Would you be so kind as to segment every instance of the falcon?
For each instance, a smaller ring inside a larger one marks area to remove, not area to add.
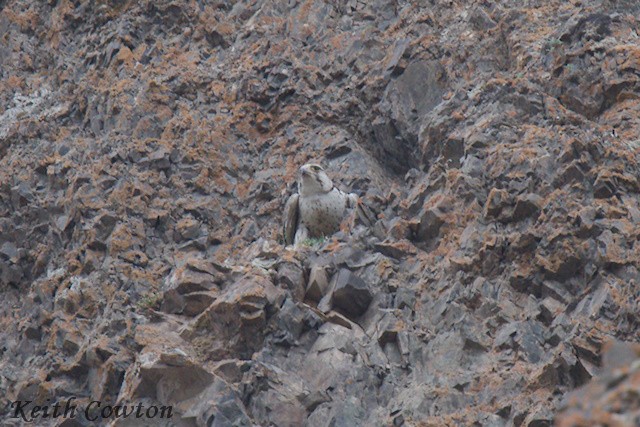
[[[341,223],[350,210],[357,207],[359,197],[354,193],[346,193],[336,188],[322,167],[317,164],[305,164],[299,170],[299,177],[297,182],[298,193],[290,196],[285,206],[283,226],[285,245],[292,245],[297,246],[307,238],[316,238],[330,235],[338,231]]]

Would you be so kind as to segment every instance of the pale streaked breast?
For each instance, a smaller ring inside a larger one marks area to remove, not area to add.
[[[325,235],[330,235],[338,231],[340,223],[344,217],[346,205],[346,199],[344,195],[335,188],[331,192],[323,194],[304,197],[300,197],[299,201],[300,219],[306,226],[310,233],[311,237],[319,237]]]

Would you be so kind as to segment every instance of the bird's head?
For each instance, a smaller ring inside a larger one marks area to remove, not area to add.
[[[331,180],[320,165],[316,164],[305,164],[300,169],[300,174],[298,182],[298,191],[301,196],[308,196],[323,193],[327,193],[333,189],[333,184]]]

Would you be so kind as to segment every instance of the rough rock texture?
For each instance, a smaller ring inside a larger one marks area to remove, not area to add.
[[[640,424],[640,345],[614,342],[608,345],[604,352],[603,369],[596,378],[586,385],[568,395],[557,421],[558,427],[567,427],[576,426],[585,427],[597,425],[610,426],[635,426]]]
[[[564,408],[560,426],[638,421],[637,359],[623,356],[624,370],[600,376],[604,343],[639,340],[640,318],[640,101],[639,3],[635,1],[393,1],[247,0],[243,1],[129,0],[51,1],[17,0],[0,4],[0,395],[7,400],[60,401],[75,395],[79,401],[173,405],[174,417],[166,425],[226,426],[231,425],[323,426],[414,425],[546,426]],[[299,165],[312,160],[324,162],[336,184],[359,193],[378,218],[372,227],[357,226],[294,253],[279,243],[280,214]],[[336,307],[330,285],[341,270],[353,275],[372,298],[350,310],[344,294]],[[602,388],[597,415],[579,404],[563,403],[566,394],[587,383]],[[2,425],[21,425],[2,402]],[[74,425],[95,425],[79,417]]]

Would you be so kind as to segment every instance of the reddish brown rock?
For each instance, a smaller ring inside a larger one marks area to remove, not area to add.
[[[0,93],[0,392],[9,399],[60,402],[72,395],[85,405],[95,398],[110,402],[174,405],[176,425],[549,425],[636,424],[635,351],[620,347],[604,356],[602,343],[612,338],[630,342],[638,340],[639,229],[640,52],[636,36],[640,6],[633,0],[517,2],[298,1],[202,2],[178,0],[99,2],[13,0],[0,7]],[[282,247],[279,211],[294,188],[297,169],[306,162],[321,162],[339,188],[357,193],[362,201],[353,226],[296,252]],[[348,272],[337,289],[327,289],[320,272]],[[9,408],[0,405],[0,417],[6,424]]]

